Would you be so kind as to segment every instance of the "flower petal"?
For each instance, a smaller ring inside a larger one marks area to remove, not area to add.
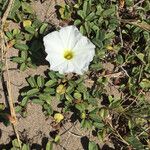
[[[75,67],[73,63],[71,62],[73,61],[68,61],[66,73],[76,72],[75,71]]]
[[[89,50],[94,52],[95,54],[95,46],[87,37],[83,36],[82,37],[79,41],[78,39],[78,41],[73,49],[75,53],[76,52],[79,53],[77,52],[83,53],[81,52],[85,53],[83,52],[88,52]]]
[[[64,64],[65,60],[60,57],[62,56],[54,53],[50,53],[52,54],[47,55],[46,60],[50,62],[50,68],[55,71],[59,71],[60,66]]]
[[[65,49],[69,49],[72,50],[73,48],[80,39],[81,37],[82,39],[82,35],[78,30],[76,26],[70,25],[72,26],[69,26],[61,28],[60,32],[59,30],[60,36],[64,44],[65,48]]]
[[[67,73],[73,72],[78,74],[82,74],[86,71],[88,70],[90,62],[92,61],[95,54],[95,46],[87,37],[83,36],[75,26],[67,26],[69,27],[64,27],[58,32],[56,31],[49,34],[45,37],[44,36],[44,41],[45,49],[48,54],[46,58],[50,63],[50,66],[51,70],[58,71],[62,74]],[[64,58],[64,52],[67,50],[73,51],[73,58],[68,60]]]
[[[45,49],[46,52],[48,53],[55,52],[59,53],[63,51],[64,50],[64,46],[62,40],[61,39],[58,31],[55,31],[47,35],[43,38]]]
[[[89,39],[83,36],[82,37],[79,41],[78,41],[73,50],[76,55],[75,54],[74,62],[78,62],[77,63],[82,73],[83,72],[88,70],[88,67],[91,61],[92,61],[95,54],[95,45],[88,40]]]
[[[71,62],[73,63],[75,69],[74,72],[81,75],[85,72],[83,71],[82,71],[81,67],[78,65],[76,61]]]

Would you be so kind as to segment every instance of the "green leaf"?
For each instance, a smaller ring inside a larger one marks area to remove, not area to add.
[[[37,19],[39,18],[38,17],[34,18],[32,25],[32,27],[40,29],[39,28],[43,25],[41,24],[45,24],[47,23],[42,23],[41,20]]]
[[[52,115],[53,114],[53,110],[51,106],[48,104],[44,104],[43,107],[46,111],[47,115]]]
[[[12,8],[10,12],[9,17],[10,18],[15,20],[16,9],[17,10],[20,8],[21,4],[20,0],[15,0]]]
[[[77,13],[83,20],[85,17],[86,17],[83,11],[82,10],[78,10]]]
[[[21,31],[17,28],[13,30],[13,36],[18,35],[20,32]]]
[[[74,93],[74,98],[80,100],[82,97],[83,96],[79,93]]]
[[[87,14],[88,12],[87,13],[88,7],[88,2],[86,1],[84,1],[83,6],[84,17],[85,16],[89,15]]]
[[[118,64],[123,64],[124,60],[122,56],[123,55],[117,55],[117,59],[116,57]]]
[[[116,99],[117,100],[112,101],[109,106],[111,108],[119,108],[121,105],[121,101]]]
[[[17,22],[22,21],[23,21],[23,16],[24,18],[23,12],[21,12],[18,10],[16,10],[15,13],[15,15],[13,19]]]
[[[87,14],[89,14],[92,10],[91,11],[92,7],[92,0],[89,0],[88,3],[87,10]]]
[[[86,31],[84,26],[82,24],[80,27],[80,31],[84,36],[86,32]]]
[[[25,27],[25,30],[29,33],[33,35],[35,34],[35,29],[31,26],[27,27]]]
[[[134,1],[132,0],[126,0],[126,6],[128,7],[132,7],[130,6],[134,5]]]
[[[71,87],[75,87],[76,85],[77,84],[73,81],[71,80],[68,82]]]
[[[55,79],[56,77],[56,76],[55,72],[51,71],[48,73],[48,74],[51,79]]]
[[[86,31],[89,36],[91,30],[90,29],[90,23],[89,22],[85,22],[84,24],[85,28]]]
[[[20,105],[22,106],[26,106],[29,100],[29,97],[27,96],[22,99],[24,100],[22,100]]]
[[[60,135],[56,135],[55,140],[54,138],[54,142],[59,143],[60,141]]]
[[[12,141],[12,145],[16,148],[20,148],[20,146],[17,139],[15,139]]]
[[[37,83],[39,87],[43,87],[44,85],[44,83],[45,81],[43,76],[38,76],[37,79]]]
[[[35,69],[36,67],[36,65],[31,62],[30,57],[28,57],[27,60],[28,61],[27,65],[30,69],[31,68]]]
[[[137,53],[137,57],[144,63],[145,63],[144,58],[144,54],[143,53],[139,53],[138,55]]]
[[[80,104],[76,104],[75,107],[82,112],[86,110],[85,109],[87,108],[87,105],[84,103],[78,103]]]
[[[19,41],[24,39],[24,35],[22,33],[18,33],[20,34],[15,35],[16,42],[18,40]]]
[[[95,128],[102,129],[104,128],[104,124],[103,123],[95,122],[93,124]]]
[[[91,21],[91,26],[92,30],[96,32],[97,31],[99,31],[99,27],[92,22]]]
[[[70,86],[66,89],[66,93],[68,94],[70,94],[74,91],[74,87]]]
[[[66,97],[67,101],[72,102],[74,98],[69,94],[65,94],[65,99]]]
[[[96,15],[101,15],[101,14],[104,9],[102,8],[101,4],[98,4],[97,6],[97,10]]]
[[[24,36],[24,37],[26,41],[30,41],[33,37],[34,36],[29,33],[25,33]]]
[[[83,94],[83,98],[84,100],[88,100],[89,102],[89,95],[91,95],[87,92],[84,92]],[[90,103],[93,104],[93,103],[94,102]]]
[[[25,61],[26,60],[28,55],[27,51],[21,51],[21,58]]]
[[[26,51],[30,48],[25,44],[15,44],[14,46],[15,48],[20,50],[22,51]]]
[[[96,143],[92,141],[90,141],[88,145],[88,150],[98,150],[98,147]]]
[[[87,21],[91,21],[94,20],[95,16],[95,13],[93,12],[91,12],[86,18],[85,20]]]
[[[104,119],[109,115],[109,111],[107,109],[103,108],[100,110],[100,115],[102,119]]]
[[[44,90],[44,92],[48,93],[53,95],[54,93],[55,95],[56,91],[54,88],[46,87]]]
[[[32,103],[39,104],[39,105],[43,105],[44,103],[44,101],[39,99],[32,99]]]
[[[22,107],[18,105],[18,106],[15,107],[15,112],[17,113],[21,112],[22,108]]]
[[[102,122],[100,116],[98,114],[90,113],[89,115],[90,119],[92,119],[94,121],[98,123],[101,123]]]
[[[83,119],[81,122],[81,124],[82,128],[91,129],[92,127],[92,121],[91,120]]]
[[[12,61],[18,63],[23,63],[24,61],[24,59],[20,57],[16,57],[12,58]]]
[[[82,77],[80,78],[79,79],[75,81],[77,85],[78,84],[83,83],[83,78]]]
[[[23,144],[22,149],[20,150],[30,150],[29,145],[27,144]]]
[[[34,13],[32,8],[30,4],[26,2],[22,2],[21,4],[22,6],[22,10],[26,13],[33,14]]]
[[[105,35],[105,39],[112,39],[114,36],[115,35],[114,32],[110,32],[106,34]]]
[[[88,102],[91,104],[96,106],[98,103],[99,102],[95,99],[97,98],[88,98]]]
[[[5,105],[2,103],[0,103],[0,111],[5,109]]]
[[[136,149],[139,150],[143,150],[144,148],[143,144],[135,137],[133,136],[131,137],[130,137],[127,139],[130,144]]]
[[[59,78],[64,79],[66,77],[62,74],[58,73],[54,74]]]
[[[71,15],[70,6],[68,5],[64,5],[66,6],[61,6],[59,10],[59,11],[61,18],[62,19],[66,20],[70,19]]]
[[[97,47],[102,48],[103,46],[103,44],[101,40],[96,38],[92,40],[94,41],[93,42]]]
[[[49,93],[47,94],[48,93],[44,93],[39,95],[40,100],[42,100],[49,104],[51,104],[51,97]]]
[[[104,11],[103,11],[102,15],[104,16],[102,17],[107,17],[113,15],[115,12],[115,6],[111,7],[113,8],[107,9]]]
[[[55,79],[51,80],[50,80],[46,82],[45,86],[52,87],[56,85],[57,84],[57,80]]]
[[[81,84],[77,87],[77,90],[82,93],[86,92],[87,90],[87,89],[83,83]]]
[[[39,89],[35,88],[30,90],[27,92],[28,97],[29,96],[34,95],[38,93],[39,91]]]
[[[53,150],[53,142],[52,141],[48,141],[48,143],[46,145],[46,150]]]
[[[140,83],[139,85],[144,89],[150,89],[150,80],[146,79],[143,79]]]
[[[22,63],[20,67],[20,70],[23,71],[27,68],[27,65],[24,63]]]
[[[5,33],[6,35],[9,39],[10,40],[14,39],[13,38],[13,36],[12,32],[7,32]]]
[[[74,21],[74,25],[77,26],[81,24],[81,20],[78,19]]]
[[[128,126],[131,131],[132,131],[132,130],[134,127],[134,123],[131,119],[129,120],[128,121]]]
[[[48,25],[47,23],[43,23],[41,27],[40,26],[40,30],[39,33],[42,34],[44,33]]]
[[[37,84],[35,78],[31,76],[31,77],[28,78],[27,81],[33,89],[34,86],[35,87],[37,87]]]
[[[50,100],[51,100],[50,94],[44,93],[43,93],[39,95],[39,98],[42,100],[46,101],[47,99]]]

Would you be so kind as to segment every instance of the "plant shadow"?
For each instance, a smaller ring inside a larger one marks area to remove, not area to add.
[[[53,25],[50,24],[49,23],[48,28],[43,35],[39,34],[38,35],[33,37],[31,41],[27,42],[27,44],[29,47],[29,56],[31,59],[32,63],[36,65],[37,66],[43,65],[47,65],[49,64],[45,59],[47,54],[46,53],[44,48],[43,37],[49,33],[50,33],[55,30],[55,27]]]

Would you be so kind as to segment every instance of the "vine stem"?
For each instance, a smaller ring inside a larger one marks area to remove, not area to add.
[[[130,145],[119,133],[112,125],[109,121],[108,123],[116,136],[121,140],[119,141],[121,141],[128,146],[130,146]]]
[[[11,82],[10,79],[9,70],[7,59],[6,61],[6,68],[8,80],[7,81],[7,87],[8,91],[9,103],[10,111],[12,119],[11,123],[12,122],[14,124],[18,123],[17,122],[16,113],[15,114],[14,103],[13,105],[14,101],[12,94]]]
[[[11,82],[9,73],[9,69],[7,57],[7,43],[5,39],[4,28],[6,22],[12,6],[14,2],[14,0],[9,0],[7,7],[2,17],[1,22],[0,35],[1,51],[1,55],[2,61],[4,61],[6,66],[6,70],[8,78],[7,82],[8,98],[9,106],[10,110],[11,118],[9,118],[12,125],[14,131],[16,135],[18,142],[18,143],[21,149],[21,142],[19,136],[19,135],[15,126],[17,122],[16,114],[15,112],[14,105],[13,101],[14,102],[12,94]],[[4,58],[4,54],[6,54],[5,59]]]

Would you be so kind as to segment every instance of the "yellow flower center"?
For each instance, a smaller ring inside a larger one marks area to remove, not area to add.
[[[68,60],[71,60],[72,59],[74,55],[72,51],[70,50],[65,50],[64,53],[64,58]]]

